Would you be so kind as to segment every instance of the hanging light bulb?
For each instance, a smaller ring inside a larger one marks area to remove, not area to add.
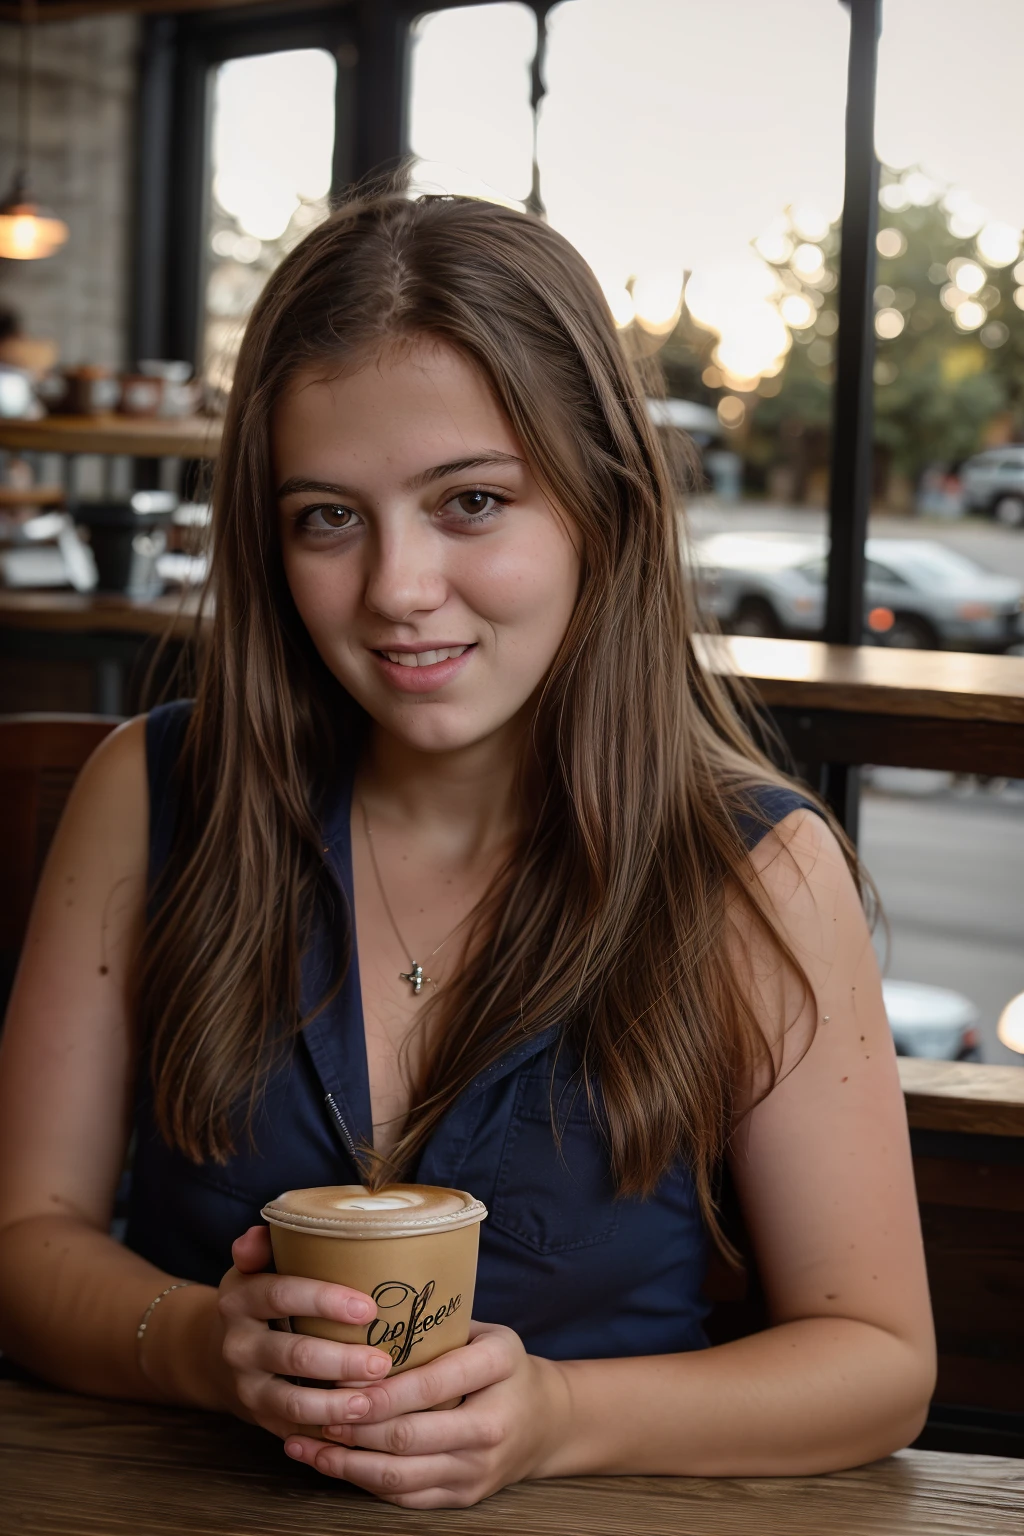
[[[18,260],[31,260],[47,257],[67,241],[69,232],[65,223],[33,201],[29,190],[28,173],[30,146],[32,80],[31,47],[35,17],[35,0],[23,0],[20,33],[21,42],[18,81],[18,135],[16,168],[10,192],[0,205],[0,257]]]

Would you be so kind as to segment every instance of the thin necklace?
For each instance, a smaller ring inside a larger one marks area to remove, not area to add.
[[[373,837],[364,803],[360,796],[360,805],[371,861],[381,898],[393,930],[401,948],[409,957],[409,972],[398,972],[400,979],[409,983],[415,995],[419,995],[425,981],[436,988],[437,984],[431,977],[425,975],[421,964],[412,959],[410,946],[406,943],[400,932],[386,893],[374,849]],[[463,917],[427,957],[431,960],[454,935],[467,919]]]

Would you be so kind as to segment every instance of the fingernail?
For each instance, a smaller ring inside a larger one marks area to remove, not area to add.
[[[381,1376],[389,1370],[391,1363],[390,1358],[377,1354],[369,1358],[368,1363],[368,1370],[372,1375]]]
[[[358,1321],[368,1318],[374,1314],[375,1308],[369,1303],[363,1300],[357,1300],[353,1299],[348,1301],[348,1310],[351,1318]]]
[[[360,1394],[356,1394],[349,1399],[346,1407],[349,1418],[358,1418],[363,1416],[368,1412],[371,1405],[369,1400],[364,1396]]]
[[[301,1444],[289,1441],[285,1443],[285,1450],[286,1454],[295,1459],[301,1459],[303,1454]]]

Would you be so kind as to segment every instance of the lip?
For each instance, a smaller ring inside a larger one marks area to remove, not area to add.
[[[461,656],[444,660],[425,667],[408,667],[392,662],[375,648],[371,653],[385,678],[396,690],[409,694],[424,694],[438,690],[456,677],[468,663],[475,651],[477,645],[471,642]],[[430,649],[443,649],[467,642],[452,641],[446,644],[439,642],[428,644],[421,643],[414,645],[388,645],[388,650],[406,653],[418,652]]]

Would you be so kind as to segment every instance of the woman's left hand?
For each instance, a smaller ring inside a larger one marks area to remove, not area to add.
[[[505,1326],[472,1323],[468,1345],[363,1390],[372,1407],[358,1423],[324,1427],[320,1440],[292,1434],[285,1443],[287,1453],[325,1474],[352,1482],[395,1504],[411,1508],[462,1507],[472,1505],[510,1483],[541,1475],[566,1433],[569,1416],[569,1390],[565,1375],[555,1362],[528,1355],[517,1334]],[[454,1409],[436,1409],[437,1404],[466,1399]]]

